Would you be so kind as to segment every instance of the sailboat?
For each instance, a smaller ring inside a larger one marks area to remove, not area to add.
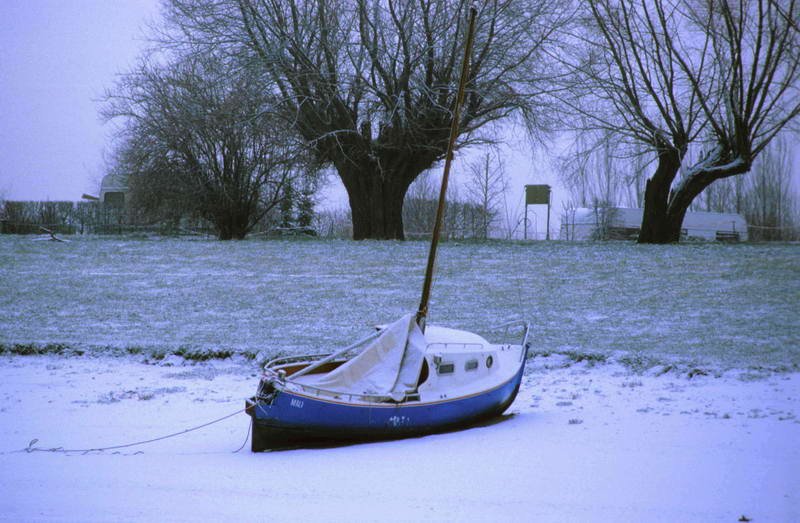
[[[449,174],[469,67],[469,60],[474,34],[476,10],[472,7],[459,85],[420,305],[416,313],[410,313],[353,344],[331,354],[288,357],[272,360],[266,364],[255,396],[246,401],[246,411],[252,418],[251,448],[253,452],[311,444],[391,439],[429,434],[466,427],[503,413],[515,399],[521,383],[528,346],[528,323],[512,322],[501,326],[509,334],[512,329],[520,329],[520,344],[493,344],[475,333],[426,324],[429,300]]]

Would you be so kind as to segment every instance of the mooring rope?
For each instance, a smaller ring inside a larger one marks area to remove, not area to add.
[[[211,421],[181,431],[150,439],[129,443],[111,446],[82,449],[64,449],[63,447],[45,448],[33,446],[40,440],[34,438],[26,448],[13,452],[27,452],[25,453],[40,452],[75,453],[81,453],[86,454],[92,452],[99,452],[122,449],[151,443],[167,439],[178,436],[201,429],[228,419],[245,411],[247,409],[239,409],[236,411]],[[248,428],[248,437],[250,430],[249,425]],[[238,452],[243,446],[235,452]]]
[[[237,453],[239,452],[245,447],[250,436],[251,430],[254,422],[251,418],[251,422],[252,423],[248,424],[248,429],[244,440],[241,446],[235,451],[233,451],[233,453]]]

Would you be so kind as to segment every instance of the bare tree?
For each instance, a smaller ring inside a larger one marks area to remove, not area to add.
[[[286,130],[279,127],[269,113],[270,102],[259,79],[240,71],[233,70],[216,56],[190,56],[171,61],[144,61],[135,71],[120,77],[115,89],[110,91],[103,113],[106,118],[123,118],[123,124],[118,136],[117,169],[128,177],[134,196],[134,203],[149,209],[188,210],[201,216],[213,223],[220,239],[241,239],[280,201],[282,189],[294,174],[296,165],[294,152],[288,143]]]
[[[498,217],[504,194],[508,188],[508,182],[504,164],[500,158],[495,155],[494,159],[490,153],[485,153],[481,158],[469,164],[468,168],[470,175],[465,187],[467,200],[477,206],[478,213],[474,236],[486,240],[489,236],[490,229]]]
[[[647,179],[646,173],[651,162],[647,162],[646,151],[638,150],[634,149],[633,155],[628,158],[626,164],[628,168],[625,172],[624,179],[624,186],[622,200],[622,205],[635,208],[641,208],[644,203],[644,196]]]
[[[777,139],[768,146],[754,163],[751,171],[748,176],[725,179],[707,189],[700,197],[705,210],[719,212],[734,212],[744,214],[750,228],[749,238],[756,241],[787,240],[796,240],[800,235],[800,194],[792,182],[793,177],[791,155],[791,150],[784,139]]]
[[[504,191],[502,198],[502,221],[501,228],[504,240],[512,240],[518,236],[520,229],[524,229],[525,214],[524,213],[524,199],[520,199],[515,206],[510,205],[508,199],[508,193]]]
[[[797,189],[792,186],[792,163],[789,150],[785,141],[781,140],[766,149],[755,164],[753,171],[744,182],[744,187],[739,189],[741,193],[742,211],[745,215],[752,231],[751,238],[757,240],[797,240],[800,236],[800,208]]]
[[[617,158],[612,141],[615,137],[610,133],[598,133],[591,135],[578,133],[575,141],[567,153],[557,159],[564,174],[561,178],[565,181],[574,205],[581,207],[590,207],[599,203],[604,206],[612,206],[620,204],[626,193],[628,176],[627,159]],[[595,141],[590,142],[586,139],[594,137]]]
[[[411,182],[445,155],[460,64],[458,60],[469,0],[170,0],[165,4],[169,22],[180,34],[164,38],[176,45],[222,48],[245,63],[262,71],[282,98],[283,115],[313,149],[319,162],[335,167],[347,191],[352,214],[354,238],[403,238],[402,205]],[[480,0],[475,50],[460,130],[464,136],[460,146],[492,138],[476,131],[515,113],[533,130],[540,128],[548,111],[534,111],[549,65],[541,59],[555,32],[566,19],[560,3]]]
[[[745,173],[772,139],[800,113],[800,33],[797,22],[799,11],[796,0],[742,0],[734,3],[727,0],[659,0],[637,3],[630,0],[590,0],[582,29],[573,36],[581,51],[570,65],[575,74],[562,99],[579,117],[572,127],[586,131],[614,134],[621,149],[644,145],[656,159],[655,171],[645,184],[644,215],[639,240],[643,243],[678,242],[683,219],[691,202],[715,181]],[[681,169],[691,145],[700,151],[696,162]]]
[[[403,209],[403,220],[406,231],[414,237],[428,235],[433,229],[436,211],[438,185],[429,170],[419,176],[410,186],[406,194]],[[452,191],[447,194],[448,204],[452,204]]]
[[[435,171],[426,171],[412,183],[406,195],[403,210],[404,223],[407,234],[417,238],[430,236],[432,232],[438,204],[438,191],[441,183],[436,180]],[[481,238],[480,228],[475,226],[483,219],[482,208],[476,203],[462,199],[458,186],[450,186],[446,196],[446,205],[441,234],[443,239]]]

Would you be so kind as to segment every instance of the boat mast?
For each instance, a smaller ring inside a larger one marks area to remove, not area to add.
[[[445,205],[445,199],[455,143],[457,136],[466,83],[469,75],[470,56],[474,38],[474,30],[477,11],[475,7],[471,7],[466,41],[459,84],[454,109],[445,161],[443,176],[440,191],[436,216],[427,263],[420,305],[416,317],[416,322],[424,333],[435,262],[436,254]]]

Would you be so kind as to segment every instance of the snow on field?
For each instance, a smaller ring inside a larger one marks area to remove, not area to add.
[[[800,519],[800,374],[778,373],[756,379],[745,373],[731,371],[719,377],[676,374],[635,374],[614,362],[592,366],[555,355],[531,359],[520,395],[506,416],[494,423],[462,431],[398,441],[252,454],[247,448],[234,452],[245,440],[249,419],[244,413],[201,430],[140,447],[88,453],[20,452],[36,437],[38,447],[88,448],[126,443],[172,433],[239,410],[256,383],[254,364],[242,361],[191,363],[172,357],[152,366],[132,358],[36,356],[4,356],[0,361],[0,521],[30,521],[605,521],[733,522],[743,515],[757,522],[792,522]]]
[[[533,322],[532,354],[519,397],[502,420],[469,430],[391,442],[252,454],[244,444],[249,418],[241,413],[204,429],[143,446],[95,453],[23,452],[24,447],[79,449],[118,445],[179,431],[239,411],[256,386],[259,362],[279,354],[331,351],[362,337],[372,325],[393,320],[417,306],[427,245],[419,242],[253,241],[226,243],[205,240],[76,238],[69,243],[35,242],[26,237],[0,236],[0,521],[506,521],[736,521],[743,515],[758,523],[800,520],[800,245],[726,245],[636,246],[630,244],[504,243],[443,245],[431,304],[432,322],[493,336],[490,327],[516,316]]]
[[[261,353],[261,359],[278,354],[329,351],[357,340],[373,325],[389,322],[417,308],[427,250],[425,242],[275,241],[224,242],[180,239],[130,240],[75,237],[70,243],[38,242],[2,234],[0,238],[0,349],[33,343],[35,349],[51,344],[98,352],[110,349],[149,352],[224,350]],[[492,336],[490,328],[516,316],[529,320],[535,329],[534,350],[609,354],[622,351],[642,360],[677,360],[696,365],[800,369],[800,244],[639,246],[628,243],[516,243],[462,244],[447,242],[441,248],[431,304],[431,321]]]

